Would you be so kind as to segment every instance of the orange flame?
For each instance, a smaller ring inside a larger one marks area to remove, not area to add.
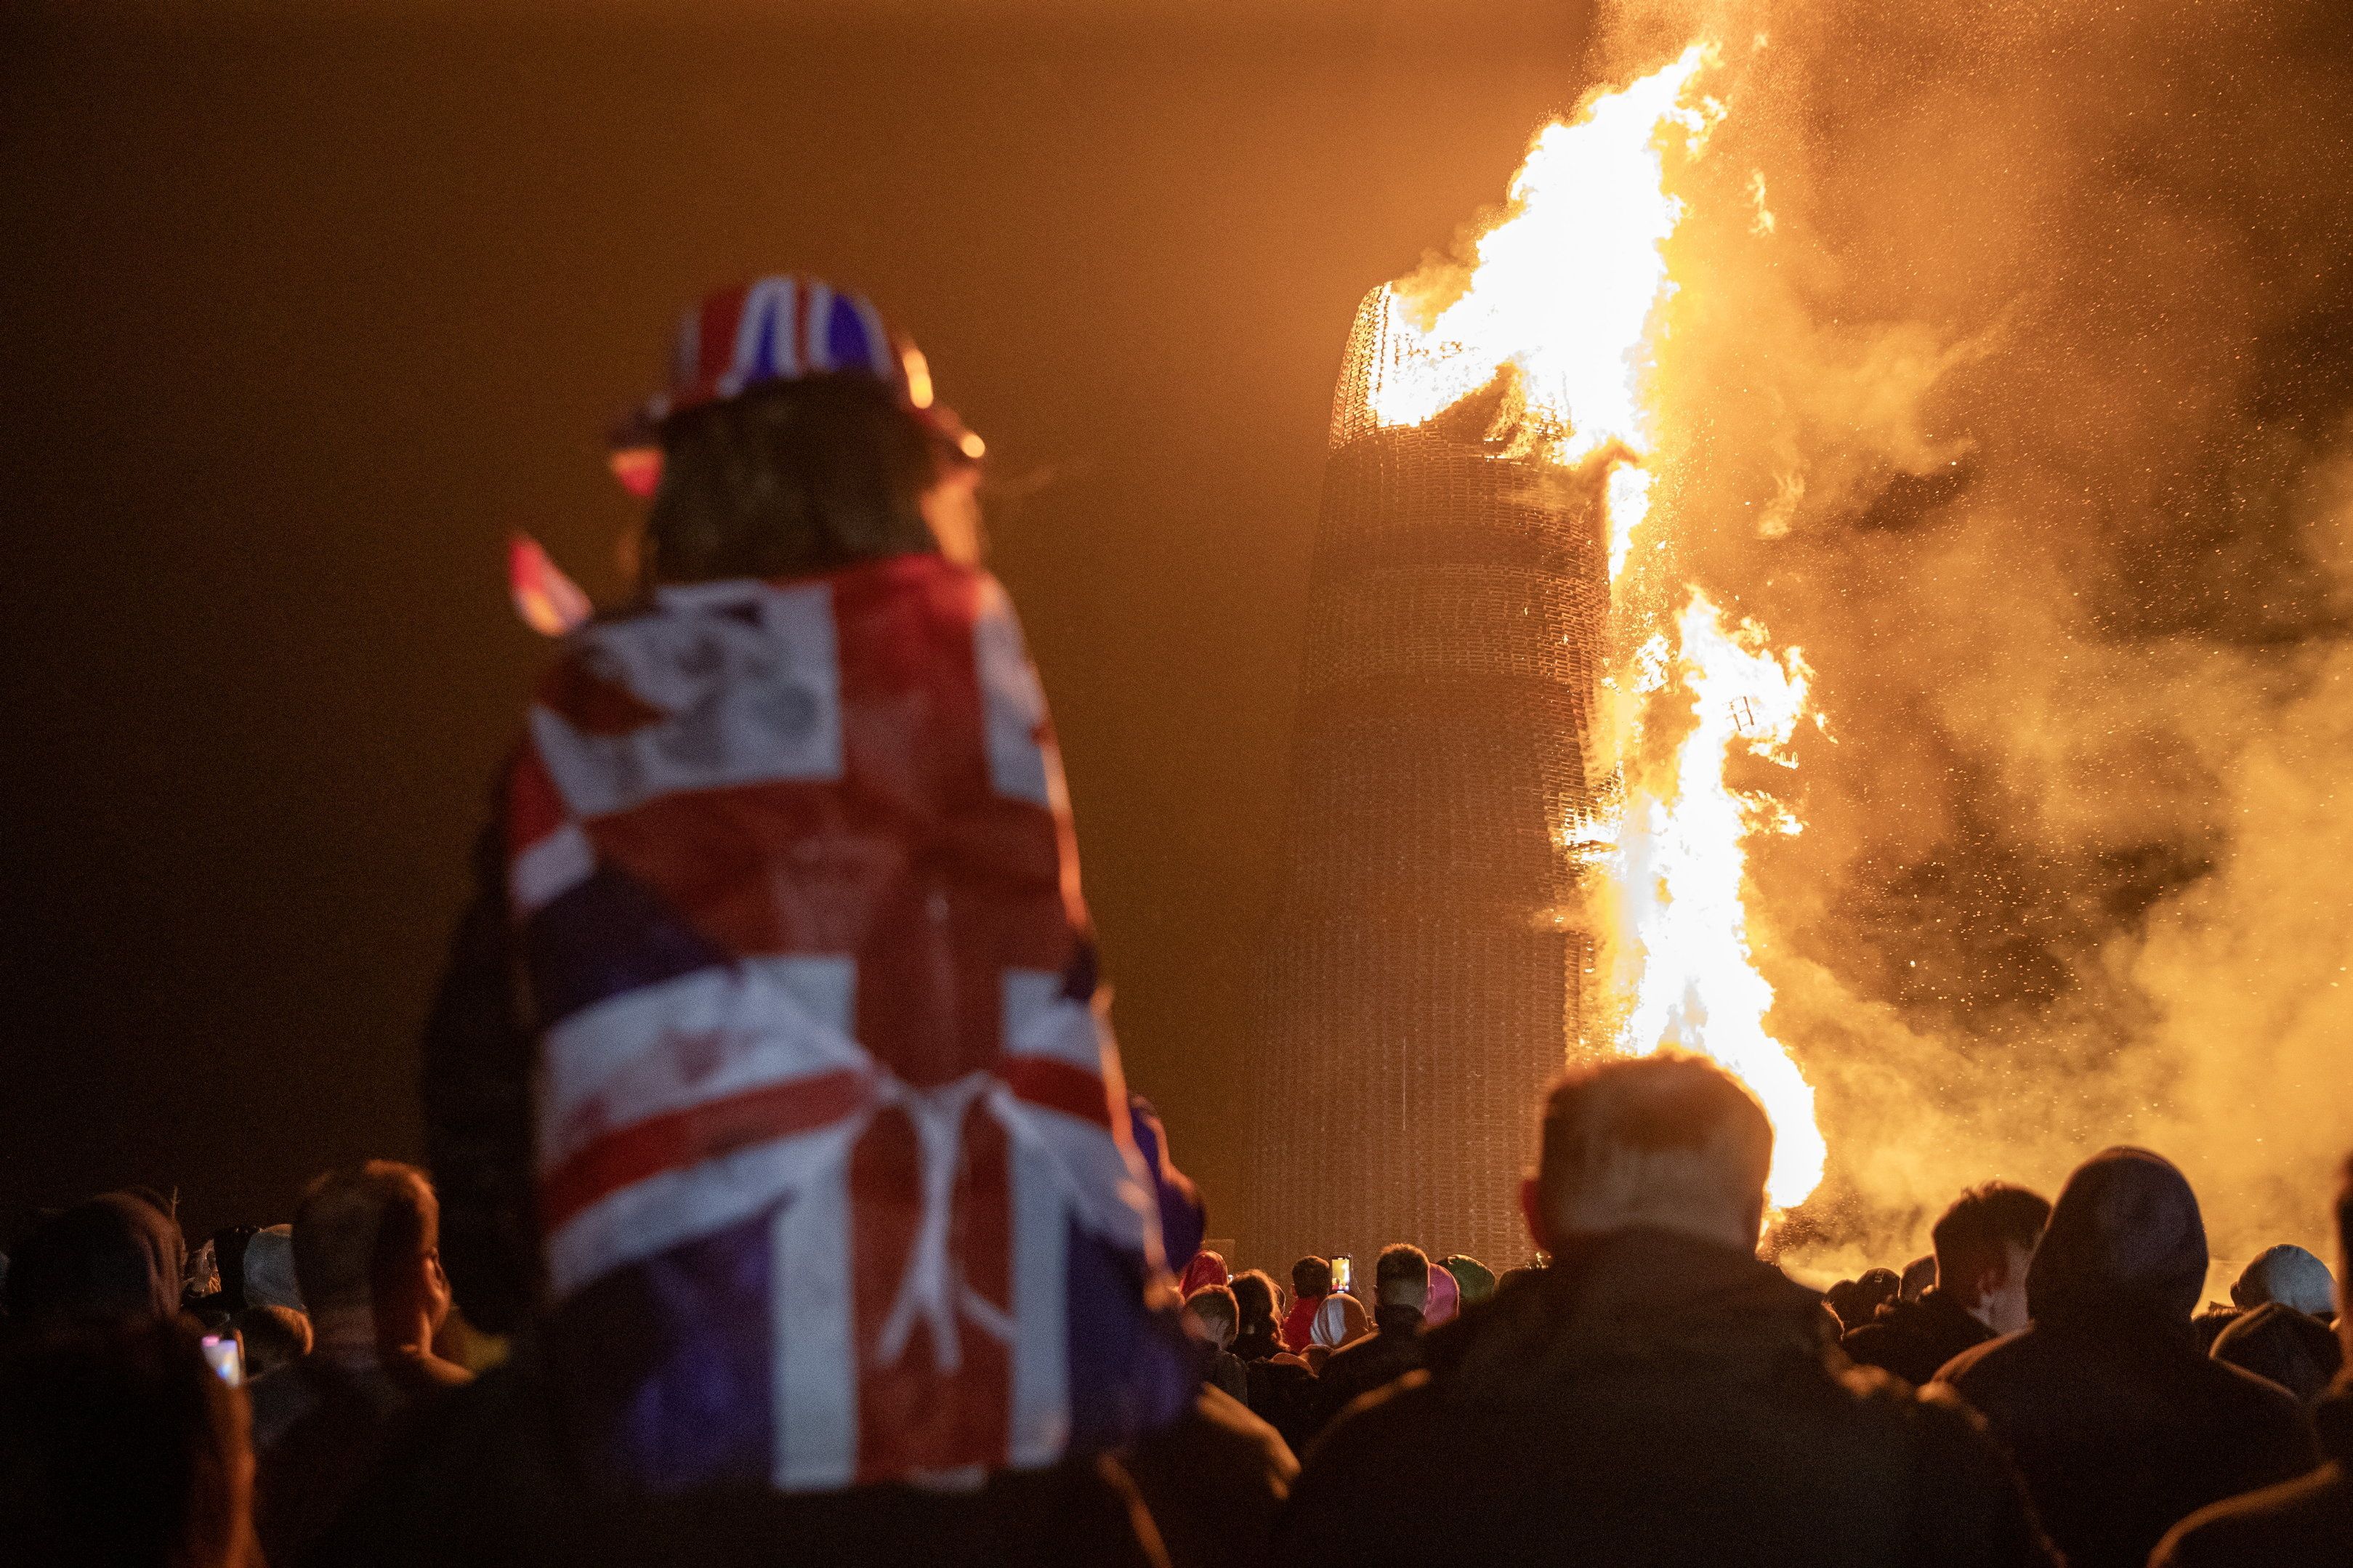
[[[1762,628],[1752,621],[1727,634],[1715,605],[1694,588],[1672,630],[1653,636],[1637,658],[1637,684],[1650,692],[1684,693],[1691,726],[1661,776],[1631,787],[1618,838],[1619,985],[1633,1001],[1620,1037],[1620,1049],[1644,1054],[1666,1045],[1704,1051],[1740,1077],[1766,1106],[1777,1131],[1767,1194],[1778,1208],[1792,1207],[1813,1191],[1823,1173],[1827,1147],[1815,1121],[1813,1090],[1764,1023],[1774,994],[1752,961],[1743,900],[1748,837],[1761,831],[1797,834],[1803,825],[1770,796],[1735,791],[1725,784],[1725,763],[1737,749],[1787,768],[1797,765],[1789,747],[1804,712],[1810,673],[1798,648],[1776,656]]]
[[[1616,992],[1625,1013],[1617,1048],[1641,1054],[1670,1045],[1704,1051],[1740,1076],[1765,1104],[1778,1134],[1767,1194],[1781,1208],[1801,1202],[1820,1181],[1826,1156],[1809,1084],[1764,1025],[1773,993],[1752,962],[1744,901],[1747,838],[1761,830],[1797,831],[1796,820],[1764,799],[1728,789],[1724,770],[1736,749],[1791,767],[1788,744],[1804,713],[1807,671],[1796,649],[1777,657],[1753,622],[1728,634],[1714,604],[1694,588],[1679,616],[1654,629],[1624,624],[1638,613],[1622,584],[1637,533],[1651,513],[1656,395],[1651,352],[1675,287],[1665,250],[1685,211],[1668,184],[1668,153],[1696,156],[1725,110],[1694,89],[1716,55],[1703,40],[1650,76],[1590,100],[1575,121],[1546,126],[1513,180],[1504,214],[1475,241],[1468,271],[1440,301],[1417,299],[1414,285],[1391,285],[1383,300],[1388,359],[1368,392],[1368,412],[1379,426],[1419,425],[1506,374],[1509,452],[1572,467],[1603,464],[1609,564],[1622,645],[1641,647],[1619,687],[1635,700],[1617,727],[1621,756],[1639,756],[1644,711],[1672,714],[1676,692],[1687,696],[1690,727],[1667,763],[1630,780],[1624,816],[1597,841],[1589,828],[1572,829],[1614,873]]]

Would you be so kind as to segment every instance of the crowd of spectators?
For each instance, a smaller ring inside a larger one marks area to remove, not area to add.
[[[2353,1558],[2353,1399],[2330,1268],[2303,1248],[2274,1246],[2243,1268],[2224,1303],[2199,1308],[2210,1261],[2199,1202],[2179,1170],[2153,1152],[2116,1147],[2084,1161],[2052,1200],[1998,1181],[1960,1193],[1933,1226],[1926,1264],[1808,1289],[1756,1255],[1771,1131],[1748,1094],[1704,1060],[1667,1057],[1604,1065],[1565,1079],[1543,1108],[1540,1160],[1528,1201],[1537,1260],[1502,1280],[1476,1259],[1387,1246],[1356,1291],[1335,1289],[1333,1259],[1301,1258],[1281,1280],[1207,1250],[1171,1260],[1202,1382],[1177,1418],[1072,1467],[990,1480],[982,1513],[944,1506],[936,1486],[889,1485],[892,1530],[807,1497],[766,1513],[721,1492],[683,1511],[673,1499],[596,1499],[565,1471],[564,1404],[525,1326],[493,1338],[465,1322],[440,1260],[438,1205],[426,1172],[382,1160],[322,1174],[298,1198],[290,1225],[220,1231],[190,1256],[168,1201],[145,1189],[109,1193],[43,1218],[10,1249],[0,1371],[0,1537],[18,1562],[213,1567],[501,1560],[479,1542],[532,1538],[511,1561],[635,1563],[733,1561],[812,1562],[1170,1563],[1551,1561],[2299,1565]],[[2353,1257],[2353,1166],[2333,1218]]]

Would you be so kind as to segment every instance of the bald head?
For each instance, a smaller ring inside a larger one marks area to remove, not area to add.
[[[1761,1107],[1739,1082],[1705,1058],[1674,1052],[1642,1058],[1617,1059],[1574,1070],[1557,1082],[1546,1100],[1538,1171],[1527,1196],[1528,1219],[1539,1245],[1555,1251],[1570,1239],[1638,1227],[1668,1230],[1753,1251],[1761,1226],[1772,1144],[1772,1129]]]

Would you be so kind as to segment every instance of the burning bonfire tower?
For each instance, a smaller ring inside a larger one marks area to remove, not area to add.
[[[1701,44],[1541,132],[1465,266],[1418,286],[1377,289],[1361,308],[1337,395],[1315,561],[1282,898],[1262,978],[1249,1247],[1261,1261],[1405,1240],[1509,1262],[1525,1246],[1514,1203],[1537,1091],[1576,1043],[1637,1054],[1672,1046],[1714,1056],[1758,1094],[1777,1129],[1768,1196],[1782,1209],[1804,1200],[1825,1168],[1811,1087],[1766,1025],[1774,994],[1751,958],[1745,906],[1747,844],[1757,832],[1799,830],[1771,797],[1727,784],[1734,754],[1794,767],[1790,743],[1806,711],[1806,666],[1678,576],[1671,518],[1649,519],[1662,390],[1649,370],[1672,281],[1666,252],[1685,209],[1668,186],[1667,155],[1694,159],[1725,108],[1694,86],[1715,53]]]
[[[1354,1250],[1362,1260],[1389,1239],[1508,1259],[1525,1250],[1512,1196],[1527,1153],[1533,1097],[1563,1065],[1591,947],[1580,919],[1572,827],[1595,815],[1589,739],[1610,594],[1599,485],[1490,437],[1512,384],[1507,372],[1423,424],[1385,426],[1375,416],[1384,381],[1406,373],[1399,300],[1384,286],[1361,307],[1337,392],[1314,563],[1281,902],[1262,979],[1251,1250],[1280,1262],[1311,1250]]]

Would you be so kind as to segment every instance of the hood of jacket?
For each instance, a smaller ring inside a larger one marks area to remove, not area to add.
[[[138,1321],[169,1317],[179,1310],[186,1247],[177,1223],[150,1201],[132,1193],[109,1193],[63,1210],[44,1222],[19,1247],[13,1260],[8,1285],[11,1314],[21,1318],[79,1322]]]
[[[2187,1326],[2200,1298],[2210,1258],[2198,1200],[2183,1174],[2167,1160],[2147,1151],[2122,1147],[2106,1150],[2079,1165],[2062,1190],[2029,1270],[2029,1310],[2037,1322],[2092,1324],[2106,1319]]]

